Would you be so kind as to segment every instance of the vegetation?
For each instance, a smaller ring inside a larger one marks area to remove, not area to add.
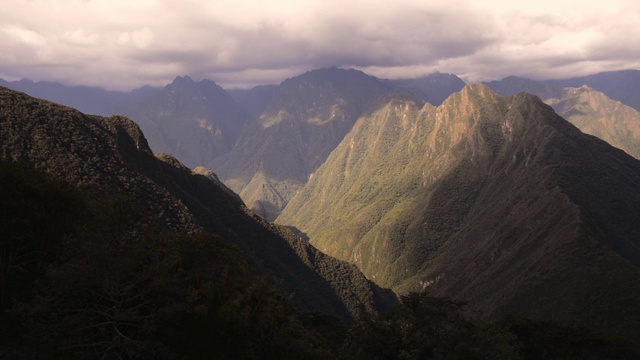
[[[52,358],[292,358],[325,356],[325,351],[314,349],[316,336],[299,321],[282,293],[259,279],[248,268],[239,249],[216,237],[204,234],[184,235],[164,228],[146,216],[144,210],[119,195],[78,191],[39,172],[31,171],[10,163],[1,163],[0,168],[0,189],[12,189],[3,194],[2,248],[0,345],[6,355],[12,357],[39,358],[45,354]]]
[[[367,280],[354,266],[340,262],[323,254],[293,233],[269,223],[249,212],[237,195],[224,186],[212,173],[202,169],[193,172],[167,153],[155,155],[151,152],[141,131],[131,120],[123,117],[105,118],[85,115],[72,109],[29,97],[0,87],[0,157],[25,166],[39,169],[82,189],[107,193],[120,194],[144,209],[150,218],[172,231],[182,234],[212,233],[239,247],[250,268],[271,284],[275,284],[292,299],[292,304],[300,309],[325,312],[338,316],[345,321],[351,321],[365,311],[377,312],[397,302],[393,293],[378,288]]]
[[[640,337],[640,315],[634,315],[640,296],[640,162],[592,136],[585,135],[532,95],[524,94],[502,99],[483,85],[470,85],[437,107],[427,105],[421,108],[415,102],[403,97],[392,98],[359,120],[344,140],[286,207],[276,222],[299,229],[322,251],[357,265],[367,277],[402,294],[427,290],[435,295],[469,302],[469,307],[483,319],[494,320],[509,315],[552,321],[571,326],[580,326],[637,341]]]
[[[167,229],[147,215],[145,210],[120,195],[88,189],[80,191],[41,172],[28,169],[13,163],[0,162],[0,189],[4,189],[0,223],[3,235],[0,245],[3,256],[0,295],[0,355],[10,358],[119,359],[153,358],[166,359],[209,359],[213,358],[272,359],[296,358],[305,359],[533,359],[556,358],[577,359],[586,354],[601,359],[630,359],[639,354],[624,344],[601,339],[585,332],[543,323],[510,320],[500,324],[484,324],[466,315],[461,304],[420,294],[403,296],[401,305],[380,318],[366,316],[348,328],[336,317],[320,313],[300,313],[293,309],[283,293],[259,279],[247,266],[240,250],[217,237],[204,234],[180,234]]]
[[[407,294],[397,308],[381,316],[378,312],[393,303],[392,295],[372,285],[355,267],[326,256],[287,229],[264,222],[243,208],[238,198],[220,186],[214,175],[200,169],[197,176],[169,155],[152,156],[139,129],[127,119],[88,117],[72,110],[0,89],[0,132],[2,160],[0,164],[0,232],[0,358],[309,358],[313,359],[366,358],[575,358],[590,354],[635,359],[639,354],[627,345],[554,324],[514,320],[496,324],[480,322],[478,314],[457,303],[421,294]],[[548,306],[549,285],[558,284],[568,299],[587,298],[577,280],[603,285],[597,269],[609,266],[611,278],[605,280],[623,288],[626,295],[610,285],[612,315],[626,303],[629,311],[616,334],[636,331],[633,312],[637,300],[629,268],[614,261],[614,252],[604,252],[597,238],[589,238],[588,247],[559,246],[558,254],[583,252],[600,255],[585,268],[583,258],[559,256],[562,261],[542,263],[552,276],[581,272],[583,277],[565,276],[552,283],[540,277],[528,278],[530,287],[513,294],[520,297],[513,305],[536,301]],[[442,194],[431,196],[435,207],[447,209],[454,203],[463,210],[479,200],[463,195],[478,186],[473,177],[466,187],[458,188],[452,177],[441,183]],[[481,129],[488,140],[474,149],[495,151],[496,126]],[[463,228],[460,217],[442,219],[441,233]],[[460,162],[455,178],[474,174],[474,162]],[[457,245],[442,253],[451,260],[454,251],[467,255],[476,251]],[[583,312],[594,309],[576,302],[567,311]],[[401,135],[402,116],[388,127]],[[610,248],[628,245],[619,233]],[[558,173],[567,181],[575,176],[573,168]],[[393,210],[398,217],[410,204],[401,202]],[[478,267],[487,261],[480,256],[467,264]],[[395,192],[384,199],[389,204],[403,195]],[[443,248],[442,237],[434,237],[434,248]],[[569,148],[578,137],[568,137],[563,146]],[[588,191],[590,182],[585,181],[576,191]],[[576,219],[559,217],[557,223],[569,223]],[[455,271],[444,274],[456,284]],[[536,217],[546,218],[536,211],[526,211]],[[609,323],[601,323],[603,332],[611,328]],[[398,103],[384,111],[402,109]],[[593,232],[609,230],[594,227],[586,229]],[[514,288],[503,277],[500,284]],[[633,227],[620,228],[622,232],[633,231]],[[535,311],[546,307],[526,306]],[[563,341],[550,341],[548,334]],[[536,255],[527,257],[537,261],[542,258]],[[430,122],[427,129],[439,129]],[[532,210],[546,210],[533,204]],[[362,318],[351,325],[349,319]]]

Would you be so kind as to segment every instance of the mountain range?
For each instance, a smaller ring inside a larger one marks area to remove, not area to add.
[[[438,107],[425,103],[409,94],[392,96],[380,101],[359,120],[305,186],[293,198],[275,222],[296,228],[323,252],[358,265],[367,277],[400,293],[420,291],[469,302],[469,306],[488,319],[510,316],[522,316],[581,326],[634,339],[640,338],[640,319],[635,316],[640,293],[640,161],[597,138],[583,133],[535,96],[524,93],[509,97],[500,97],[484,85],[474,84],[451,96]]]
[[[97,305],[118,288],[129,295],[128,280],[141,263],[153,275],[136,283],[148,296],[174,299],[158,305],[166,315],[178,312],[175,300],[185,298],[192,308],[161,329],[171,329],[185,319],[190,331],[207,308],[203,299],[220,299],[218,292],[237,294],[218,304],[230,323],[245,324],[238,332],[263,341],[259,352],[223,353],[232,357],[262,354],[275,340],[286,354],[292,336],[305,345],[289,355],[328,348],[317,339],[336,336],[332,351],[350,359],[373,342],[397,352],[391,358],[404,354],[426,332],[421,316],[450,320],[440,328],[464,351],[488,346],[504,355],[523,351],[549,326],[509,320],[498,325],[481,325],[468,321],[522,318],[584,328],[602,335],[622,338],[640,347],[640,242],[640,163],[638,158],[638,112],[633,105],[637,71],[607,73],[567,80],[539,81],[511,77],[493,83],[467,85],[454,75],[436,74],[409,80],[381,80],[359,71],[332,68],[310,71],[277,84],[227,92],[212,81],[179,77],[162,89],[142,88],[108,103],[114,92],[86,91],[99,110],[112,115],[117,108],[133,117],[89,115],[0,86],[0,182],[17,190],[3,192],[9,201],[1,223],[4,233],[27,232],[33,244],[13,243],[23,235],[5,238],[0,259],[0,307],[14,312],[1,313],[0,340],[5,338],[14,314],[57,324],[52,314],[60,311],[48,296],[34,296],[30,306],[11,305],[11,296],[26,297],[29,291],[80,291],[67,280],[92,278],[101,267],[114,273],[115,280],[107,272]],[[33,290],[13,290],[15,279],[23,279],[26,267],[10,265],[24,254],[35,259]],[[291,318],[286,302],[301,311],[333,314],[347,323],[362,318],[347,334],[331,319],[305,314],[305,325]],[[54,256],[27,251],[29,246],[48,248],[43,239],[61,241],[64,252],[51,245]],[[65,241],[82,238],[85,254],[79,257]],[[279,298],[261,291],[263,281],[283,292]],[[401,295],[402,307],[387,315],[380,315],[399,302],[386,287]],[[164,344],[183,342],[178,334],[162,334]],[[76,225],[84,212],[98,214],[85,225]],[[134,334],[143,338],[155,326],[155,322]],[[49,224],[36,235],[30,222]],[[247,332],[258,313],[262,315],[251,336]],[[27,167],[26,175],[15,175],[14,165]],[[58,222],[75,224],[72,230],[60,230]],[[425,294],[453,299],[454,303],[428,298]],[[464,315],[457,311],[460,302],[468,302]],[[288,332],[268,334],[262,326]],[[591,346],[581,342],[582,355]],[[228,288],[211,288],[212,282]],[[30,179],[22,186],[19,177]]]
[[[107,116],[129,113],[138,102],[152,95],[159,90],[157,87],[146,86],[126,92],[122,91],[110,91],[99,87],[77,86],[69,86],[56,82],[41,81],[37,82],[28,79],[24,79],[17,81],[7,81],[0,78],[0,85],[8,88],[26,93],[34,97],[48,100],[57,103],[72,107],[86,114],[93,114]]]

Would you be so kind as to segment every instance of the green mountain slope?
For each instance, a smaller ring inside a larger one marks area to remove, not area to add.
[[[131,113],[131,117],[143,130],[154,152],[164,152],[174,155],[190,168],[198,166],[210,167],[214,159],[229,152],[249,120],[250,115],[223,89],[212,81],[206,80],[194,82],[189,76],[177,78],[157,93],[141,102]]]
[[[484,85],[469,85],[437,107],[405,97],[394,98],[363,116],[305,187],[290,202],[276,222],[298,228],[323,252],[358,265],[365,275],[379,284],[403,292],[419,290],[470,302],[470,306],[488,318],[517,315],[587,327],[635,339],[640,338],[640,317],[636,313],[640,290],[640,162],[596,138],[582,133],[534,96],[525,94],[501,98]]]
[[[72,109],[30,97],[24,94],[0,88],[0,158],[45,171],[80,188],[97,188],[122,194],[148,211],[151,217],[173,231],[185,233],[206,233],[219,235],[242,249],[249,265],[267,280],[279,284],[288,293],[293,294],[292,302],[302,309],[329,312],[348,320],[370,311],[374,312],[394,302],[393,295],[379,290],[364,278],[355,267],[326,256],[286,229],[266,222],[246,209],[241,200],[211,174],[200,169],[195,174],[171,156],[162,154],[154,157],[139,127],[127,118],[88,116]]]
[[[310,175],[318,168],[351,128],[357,119],[377,97],[390,89],[377,79],[358,71],[332,68],[312,71],[284,81],[275,91],[258,120],[248,126],[229,155],[214,168],[224,182],[241,196],[249,208],[267,219],[274,219],[289,200],[307,181]]]

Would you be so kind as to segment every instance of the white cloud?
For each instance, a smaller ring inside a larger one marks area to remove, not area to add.
[[[111,88],[129,88],[146,84],[162,85],[181,73],[211,79],[229,87],[269,82],[275,83],[306,70],[323,66],[353,66],[384,77],[416,76],[435,71],[452,72],[472,80],[499,78],[511,74],[538,78],[581,75],[589,72],[639,67],[640,52],[639,43],[640,3],[633,1],[616,0],[598,1],[592,0],[480,1],[462,0],[446,2],[411,0],[323,0],[272,1],[230,0],[5,0],[0,18],[0,43],[4,52],[0,57],[0,77],[14,78],[21,77],[105,86]]]

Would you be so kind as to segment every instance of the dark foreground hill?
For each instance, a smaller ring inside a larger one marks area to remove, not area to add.
[[[358,265],[369,279],[403,293],[420,290],[469,302],[469,306],[488,318],[516,315],[582,326],[636,340],[640,337],[640,162],[593,136],[585,135],[534,96],[523,93],[512,97],[500,97],[483,85],[469,85],[437,107],[404,96],[389,99],[362,117],[305,187],[293,198],[276,222],[299,228],[323,252]]]
[[[123,117],[110,117],[88,116],[69,108],[32,98],[24,94],[0,88],[0,155],[2,159],[45,171],[55,177],[81,188],[95,188],[122,194],[148,212],[149,216],[173,231],[186,234],[202,233],[215,234],[240,247],[250,267],[267,280],[280,286],[292,296],[292,303],[301,309],[321,311],[334,314],[348,321],[366,312],[375,312],[393,303],[393,295],[380,291],[353,266],[326,256],[286,229],[266,222],[246,209],[240,199],[217,180],[214,174],[201,169],[195,174],[168,155],[153,156],[140,129],[131,121]]]

